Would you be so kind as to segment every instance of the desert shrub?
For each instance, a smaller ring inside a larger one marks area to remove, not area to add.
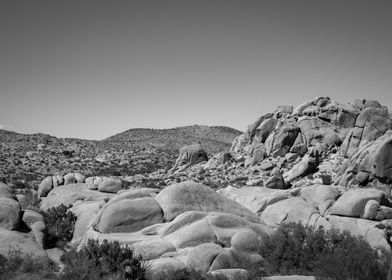
[[[319,279],[355,279],[359,280],[366,279],[386,279],[389,267],[390,259],[390,254],[382,250],[375,250],[361,237],[352,236],[348,231],[340,232],[336,230],[325,231],[322,227],[317,228],[311,227],[306,227],[301,224],[291,223],[280,227],[276,233],[271,237],[264,240],[260,253],[266,259],[266,269],[269,274],[291,274],[314,275]]]
[[[105,239],[101,245],[98,241],[93,240],[89,240],[87,244],[79,251],[72,249],[64,254],[61,259],[65,266],[63,273],[59,277],[60,280],[72,279],[76,280],[89,279],[117,279],[138,280],[142,280],[146,279],[146,275],[148,268],[138,257],[134,257],[131,249],[127,247],[121,247],[118,242],[109,242]]]
[[[37,257],[30,254],[23,255],[19,249],[11,248],[8,253],[7,257],[0,255],[0,280],[20,280],[24,279],[35,280],[43,280],[56,279],[56,273],[58,269],[57,265],[51,261],[48,257]]]
[[[67,242],[71,240],[73,235],[75,224],[77,217],[70,211],[67,210],[70,208],[62,204],[57,207],[53,207],[47,210],[46,212],[42,211],[41,213],[44,218],[44,222],[46,226],[46,244],[54,244],[59,241]]]
[[[328,174],[321,174],[320,177],[322,179],[322,183],[325,185],[331,185],[332,183],[332,176]]]

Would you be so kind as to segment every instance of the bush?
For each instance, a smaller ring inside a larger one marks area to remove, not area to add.
[[[72,249],[64,254],[61,259],[65,266],[63,273],[59,277],[60,280],[73,279],[117,279],[142,280],[146,279],[146,275],[148,268],[139,258],[134,257],[131,249],[127,247],[121,247],[118,242],[109,242],[105,239],[101,245],[98,241],[93,240],[89,240],[87,244],[79,251]]]
[[[0,256],[0,280],[26,279],[33,280],[43,280],[56,279],[55,273],[58,269],[57,265],[52,262],[49,258],[45,257],[36,257],[30,254],[22,255],[20,250],[16,249],[10,249],[8,253],[8,257]]]
[[[369,244],[361,237],[354,237],[348,231],[340,232],[333,230],[326,231],[321,227],[316,229],[312,227],[305,227],[301,224],[292,223],[280,227],[276,233],[264,242],[260,253],[265,258],[267,271],[270,275],[275,274],[291,274],[314,275],[319,279],[355,279],[360,280],[371,279],[375,280],[380,279],[386,279],[388,272],[390,261],[390,254],[382,250],[377,251],[371,248]]]
[[[47,244],[54,244],[59,241],[64,241],[66,242],[71,240],[73,235],[75,224],[77,217],[70,211],[67,210],[70,208],[62,204],[60,206],[51,208],[46,211],[48,212],[41,212],[44,218],[44,222],[46,226],[46,233],[47,241],[46,239]]]

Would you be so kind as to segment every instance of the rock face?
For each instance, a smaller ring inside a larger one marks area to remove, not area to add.
[[[379,108],[367,107],[360,114],[356,120],[355,125],[350,131],[342,145],[342,150],[345,155],[351,156],[354,152],[360,145],[366,141],[373,141],[382,136],[387,130],[392,129],[392,121],[390,118],[388,111]]]

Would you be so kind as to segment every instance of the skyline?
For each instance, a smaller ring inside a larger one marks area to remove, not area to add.
[[[388,1],[242,1],[77,1],[7,1],[0,2],[0,35],[2,39],[0,46],[0,127],[22,133],[43,133],[61,137],[99,140],[132,128],[170,128],[197,124],[229,126],[242,131],[260,115],[272,111],[279,105],[290,104],[296,106],[317,96],[328,96],[341,103],[353,102],[355,98],[375,99],[392,109],[392,17],[392,2]]]

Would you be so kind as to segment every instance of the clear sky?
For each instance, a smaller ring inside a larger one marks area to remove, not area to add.
[[[254,1],[240,0],[154,1],[46,0],[0,0],[0,127],[23,133],[43,132],[60,137],[74,137],[90,139],[102,139],[125,130],[138,127],[163,128],[197,124],[230,126],[242,130],[260,115],[273,110],[277,105],[288,104],[298,105],[317,96],[329,96],[337,101],[346,103],[358,97],[375,99],[392,108],[392,1],[330,0],[286,0]]]

